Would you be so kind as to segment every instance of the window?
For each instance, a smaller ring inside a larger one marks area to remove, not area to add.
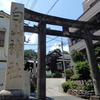
[[[58,63],[60,64],[57,64],[57,68],[58,70],[62,70],[62,63]]]
[[[0,31],[0,47],[4,47],[4,43],[5,33],[4,31]]]

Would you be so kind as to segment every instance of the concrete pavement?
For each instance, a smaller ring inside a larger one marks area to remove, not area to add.
[[[70,94],[64,93],[59,91],[59,88],[62,83],[65,82],[65,79],[64,78],[46,78],[46,96],[47,96],[47,100],[86,100],[86,99],[82,99],[83,98],[76,97],[68,94]],[[34,98],[35,97],[35,94],[33,94],[34,97],[31,96],[30,98],[30,100],[39,100],[39,99]],[[32,95],[32,94],[31,94]]]
[[[64,81],[65,83],[65,79],[63,78],[47,78],[46,81],[46,86],[47,84],[46,89],[46,96],[49,97],[50,100],[87,100],[85,99],[79,98],[68,94],[66,93],[62,93],[59,91],[59,87]]]

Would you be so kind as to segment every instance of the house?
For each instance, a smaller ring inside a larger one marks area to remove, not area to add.
[[[52,51],[46,54],[46,65],[49,66],[50,69],[52,73],[55,71],[63,72],[64,71],[63,64],[63,54],[58,52],[55,50],[53,51]],[[32,73],[33,71],[34,63],[34,59],[30,60],[27,60],[26,65],[25,63],[25,68],[23,69],[27,70],[31,70]],[[70,67],[70,55],[68,54],[64,54],[64,60],[66,69],[68,67]],[[38,62],[36,59],[36,66],[37,67]],[[36,73],[37,72],[37,68],[36,69]]]
[[[84,12],[77,20],[81,21],[94,22],[99,22],[100,20],[100,0],[84,0],[83,3],[83,8]],[[85,43],[83,39],[69,38],[68,37],[69,47],[70,54],[72,50],[75,49],[81,51],[86,57],[87,58],[86,54]],[[100,30],[96,31],[98,30],[89,31],[92,32],[90,33],[96,35],[100,35]],[[100,42],[98,41],[93,41],[94,47],[95,49],[96,46],[100,46]],[[70,28],[70,32],[75,32],[78,30],[76,29],[72,28],[74,29]],[[75,65],[74,64],[73,60],[72,62],[71,60],[71,66]]]
[[[8,39],[9,27],[10,15],[1,10],[0,13],[0,91],[4,89],[5,79],[5,73],[7,61],[7,53],[8,43]]]
[[[46,53],[46,66],[47,64],[50,68],[52,73],[55,71],[63,72],[64,71],[63,62],[63,54],[58,52],[55,50],[51,52],[50,51],[47,55]],[[64,54],[64,60],[66,69],[68,67],[70,67],[70,55],[68,54]]]

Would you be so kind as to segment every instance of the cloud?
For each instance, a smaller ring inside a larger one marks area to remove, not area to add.
[[[60,49],[61,49],[60,45],[61,47],[61,43],[56,43],[54,44],[53,44],[51,48],[50,49],[50,50],[54,50],[59,48]]]
[[[63,50],[69,52],[69,46],[67,45],[63,47]]]
[[[0,8],[0,9],[6,11],[8,14],[10,12],[11,4],[11,2],[15,2],[15,0],[0,0],[0,5],[1,3]]]
[[[35,43],[38,35],[37,34],[34,34],[30,35],[25,35],[26,39],[27,42],[29,38],[30,41],[28,42],[33,43]]]
[[[61,43],[56,43],[54,44],[53,45],[50,49],[51,50],[60,49],[62,52]],[[69,46],[67,45],[65,46],[63,46],[63,50],[69,52]]]

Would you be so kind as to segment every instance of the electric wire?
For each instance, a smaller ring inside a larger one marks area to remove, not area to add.
[[[29,0],[28,0],[26,4],[26,8],[29,3]]]
[[[49,13],[53,8],[59,0],[57,0],[53,5],[48,11],[45,15],[44,17],[49,14]],[[40,24],[42,20],[39,20],[41,21],[37,24]]]
[[[46,42],[47,43],[52,41],[57,38],[58,38],[58,36]]]
[[[38,0],[34,0],[36,1],[32,0],[34,1],[33,2],[30,8],[31,9],[33,9]]]
[[[51,38],[46,36],[46,38],[53,39]],[[55,38],[55,41],[62,41],[60,40],[56,40]]]
[[[59,0],[57,0],[49,10],[47,13],[48,14],[53,8]]]

